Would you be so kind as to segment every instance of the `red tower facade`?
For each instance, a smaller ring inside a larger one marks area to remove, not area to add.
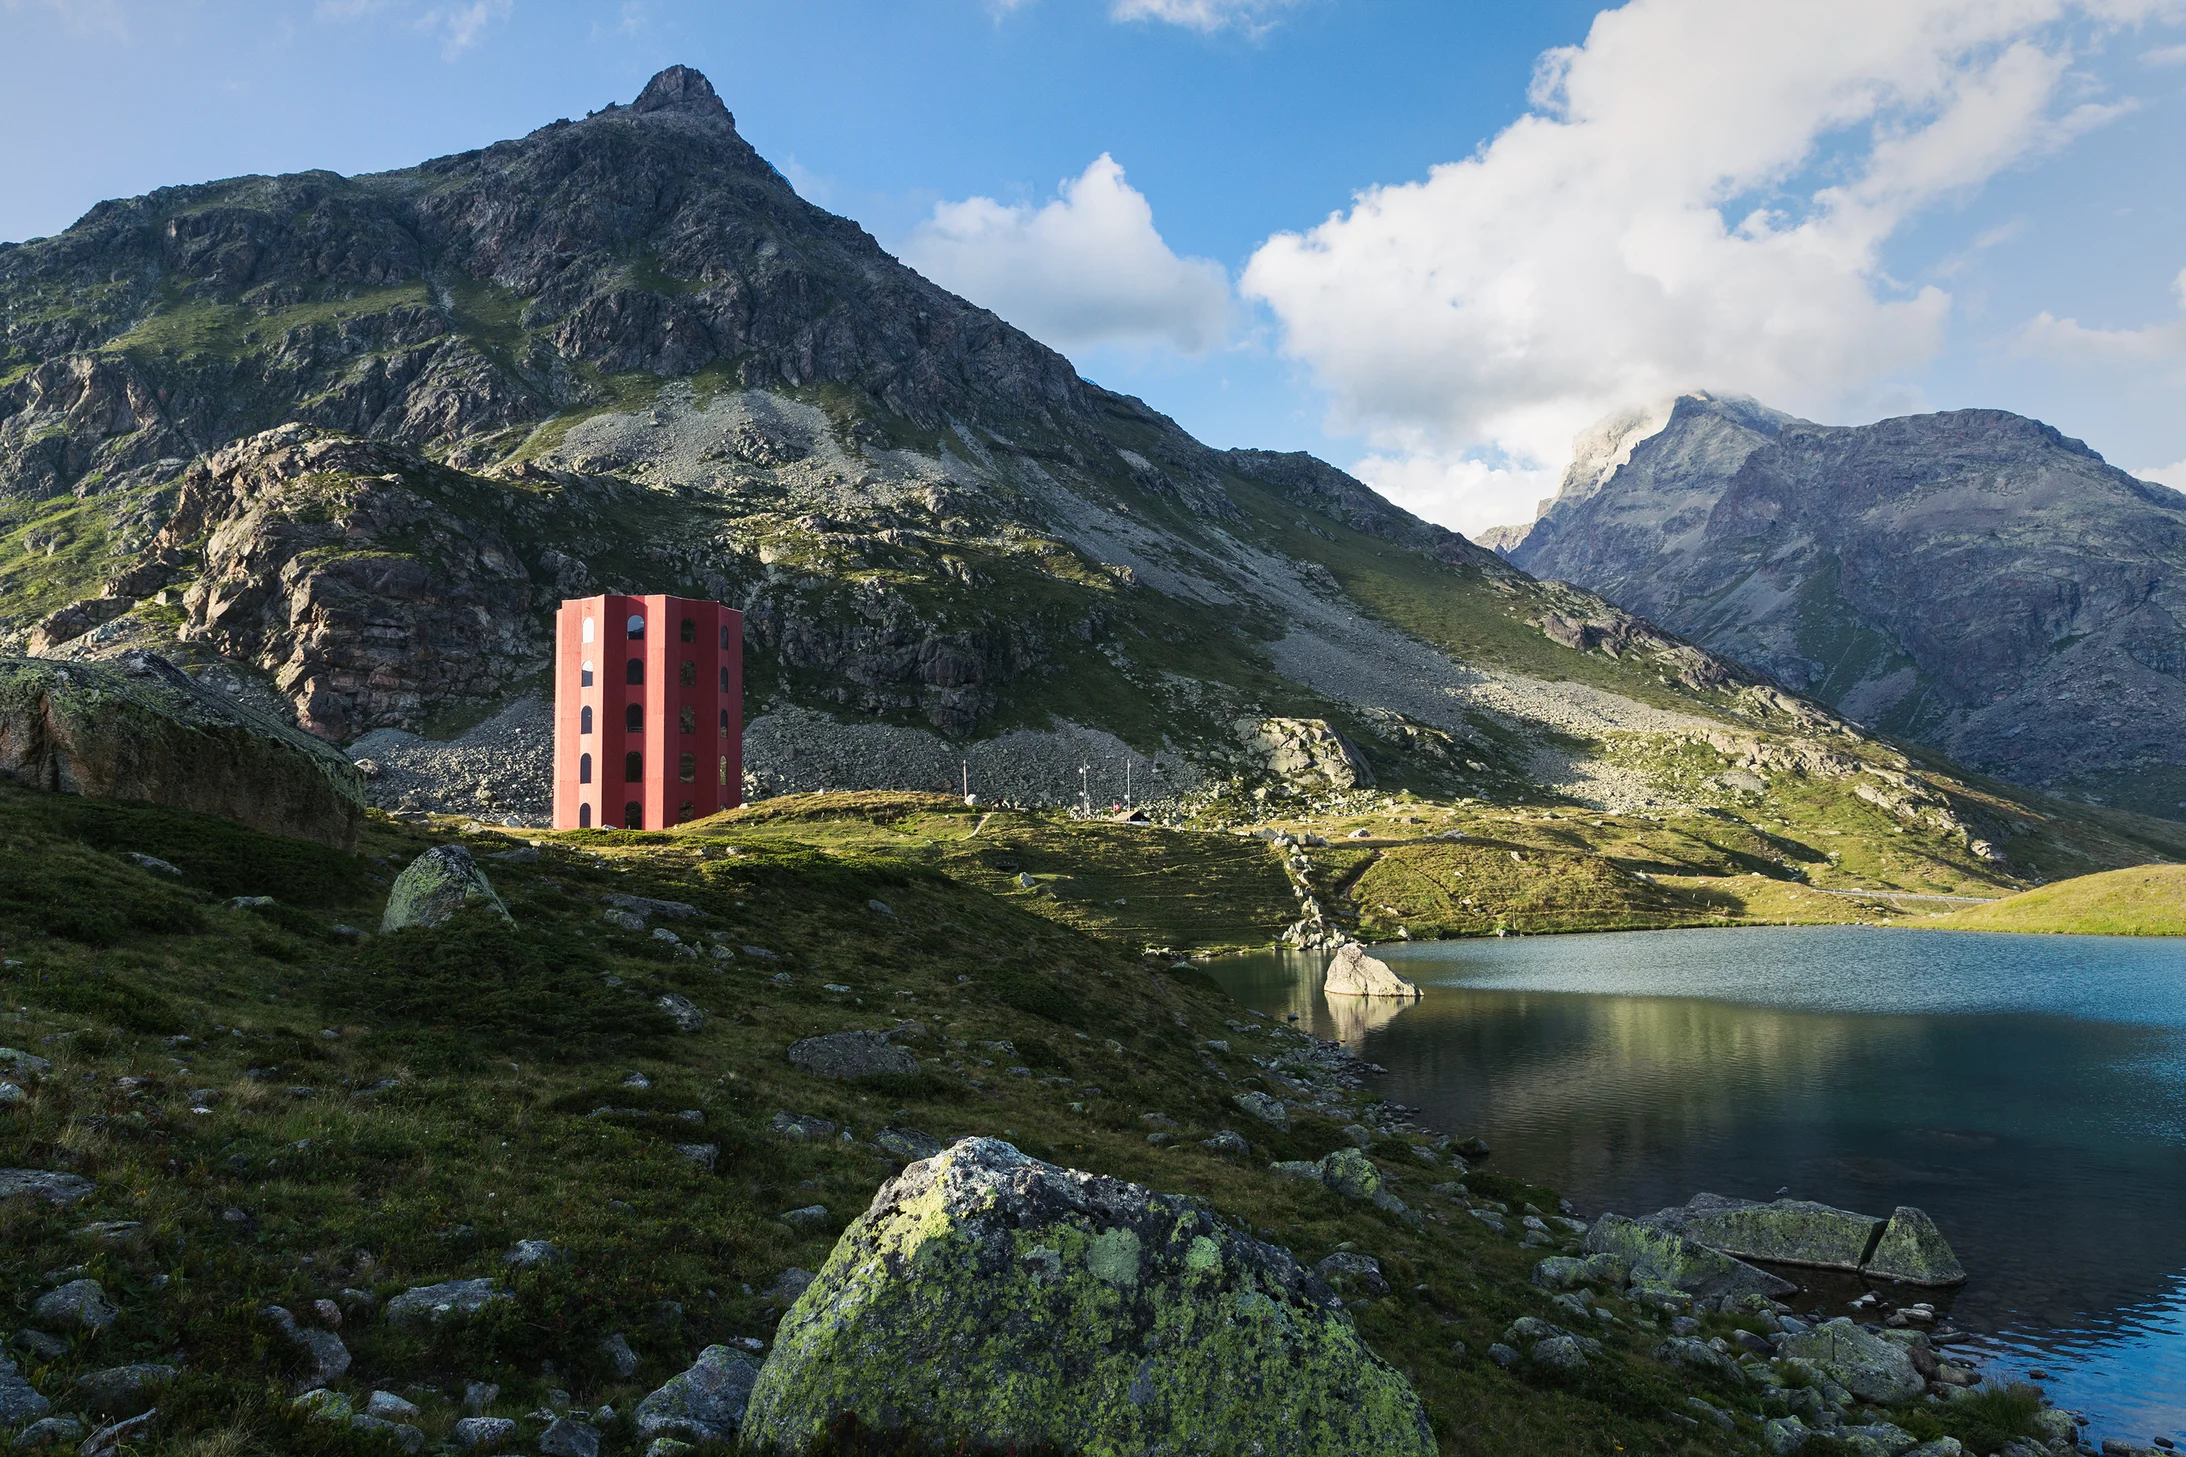
[[[715,602],[664,596],[603,596],[563,601],[557,616],[553,828],[660,829],[741,804],[741,613]]]

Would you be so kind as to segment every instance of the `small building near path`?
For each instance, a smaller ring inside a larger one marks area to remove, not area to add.
[[[719,603],[661,595],[606,595],[563,601],[556,623],[553,828],[664,829],[740,805],[742,775],[742,614]]]

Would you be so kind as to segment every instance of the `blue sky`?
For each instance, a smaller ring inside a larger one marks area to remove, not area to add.
[[[682,61],[710,75],[749,138],[815,201],[860,220],[895,252],[1066,351],[1092,379],[1142,396],[1212,443],[1307,448],[1361,472],[1413,508],[1465,529],[1523,517],[1559,477],[1573,432],[1608,411],[1695,387],[1738,390],[1821,420],[1850,422],[1914,410],[1989,404],[2043,417],[2128,468],[2186,486],[2186,12],[2176,0],[1643,0],[1624,6],[1349,0],[901,0],[891,3],[553,4],[543,0],[350,0],[214,4],[177,0],[1,0],[0,238],[54,233],[102,198],[245,172],[384,169],[499,139],[633,95],[655,69]]]

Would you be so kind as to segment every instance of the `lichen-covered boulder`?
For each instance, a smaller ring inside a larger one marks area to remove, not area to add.
[[[1902,1205],[1895,1210],[1863,1271],[1868,1275],[1901,1283],[1928,1286],[1950,1286],[1964,1283],[1968,1276],[1943,1236],[1923,1210]]]
[[[1772,1298],[1795,1291],[1793,1284],[1734,1258],[1695,1243],[1676,1231],[1606,1213],[1590,1229],[1584,1247],[1589,1254],[1606,1253],[1622,1257],[1635,1282],[1670,1286],[1696,1297],[1712,1299],[1759,1294]]]
[[[441,845],[422,853],[396,878],[380,927],[384,934],[407,928],[438,927],[468,908],[495,914],[505,921],[513,920],[492,886],[465,846]]]
[[[50,1409],[50,1402],[22,1376],[13,1360],[0,1351],[0,1430],[44,1418]]]
[[[1404,1377],[1368,1350],[1326,1284],[1287,1253],[1233,1229],[1195,1201],[1113,1179],[1051,1166],[996,1140],[970,1139],[905,1169],[844,1234],[818,1277],[783,1320],[745,1416],[744,1440],[761,1451],[802,1451],[845,1411],[876,1428],[914,1427],[929,1438],[1003,1447],[1049,1443],[1093,1457],[1152,1452],[1252,1451],[1272,1457],[1369,1453],[1423,1457],[1436,1451],[1419,1398]]]
[[[1804,1332],[1787,1333],[1778,1339],[1779,1352],[1784,1358],[1801,1360],[1811,1364],[1863,1401],[1895,1405],[1917,1399],[1926,1387],[1906,1348],[1863,1329],[1845,1317],[1835,1318]]]
[[[1327,969],[1323,986],[1324,995],[1331,997],[1355,997],[1418,1000],[1422,994],[1420,988],[1393,971],[1386,963],[1366,953],[1365,948],[1353,941],[1338,948]]]
[[[57,1171],[17,1169],[0,1169],[0,1200],[18,1197],[40,1199],[55,1205],[66,1206],[80,1201],[93,1191],[93,1181],[83,1176]]]
[[[1686,1205],[1660,1211],[1643,1222],[1673,1230],[1700,1245],[1738,1258],[1859,1271],[1884,1221],[1811,1201],[1786,1199],[1763,1203],[1702,1193]]]
[[[139,800],[216,815],[267,832],[353,850],[365,813],[362,772],[332,746],[199,684],[157,655],[136,650],[107,661],[76,662],[0,657],[0,775],[41,789],[107,799]]]
[[[449,1281],[411,1289],[391,1298],[385,1309],[385,1319],[391,1324],[437,1324],[448,1319],[475,1315],[493,1303],[514,1299],[489,1277]]]

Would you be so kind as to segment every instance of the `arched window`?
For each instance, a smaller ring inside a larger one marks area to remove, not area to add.
[[[633,657],[628,660],[626,668],[626,683],[630,685],[643,685],[645,681],[643,658]]]
[[[687,688],[695,688],[697,680],[697,670],[695,662],[686,660],[680,664],[679,677],[680,686]]]
[[[639,752],[630,752],[625,755],[625,777],[627,783],[642,783],[644,779],[643,764],[643,755]]]
[[[592,824],[592,809],[589,803],[580,804],[579,815],[579,828],[590,828]]]
[[[626,637],[631,640],[639,640],[644,637],[645,625],[643,615],[633,614],[626,621]]]
[[[730,646],[729,629],[727,625],[722,625],[719,630],[720,644],[721,649],[725,650]]]
[[[686,617],[682,619],[680,627],[680,640],[685,643],[696,642],[696,625],[694,619]]]
[[[688,822],[694,817],[695,807],[692,801],[686,800],[680,803],[678,813],[678,822]]]
[[[644,725],[644,711],[642,705],[633,703],[627,706],[625,715],[626,731],[633,733],[642,732]]]
[[[719,715],[719,736],[726,739],[729,735],[730,728],[728,710],[722,709]]]
[[[691,705],[683,705],[680,710],[679,719],[680,733],[687,735],[696,734],[696,708]]]
[[[643,826],[643,812],[641,803],[637,801],[628,801],[624,807],[624,828],[631,830],[641,830]]]
[[[730,690],[729,673],[728,667],[724,666],[719,670],[719,691],[726,693]]]
[[[590,617],[585,617],[582,622],[581,639],[584,644],[592,644],[595,640],[595,621]]]
[[[582,663],[580,681],[580,687],[589,687],[594,686],[594,666],[592,661],[586,660]]]
[[[729,761],[726,756],[721,756],[718,762],[718,781],[720,787],[726,788],[728,784],[728,771]]]
[[[682,753],[679,759],[679,780],[683,782],[695,782],[696,772],[696,759],[694,754],[688,753]]]
[[[578,782],[587,786],[593,782],[593,760],[591,754],[585,753],[580,756]]]
[[[580,735],[590,735],[593,731],[593,708],[589,705],[580,707]]]

